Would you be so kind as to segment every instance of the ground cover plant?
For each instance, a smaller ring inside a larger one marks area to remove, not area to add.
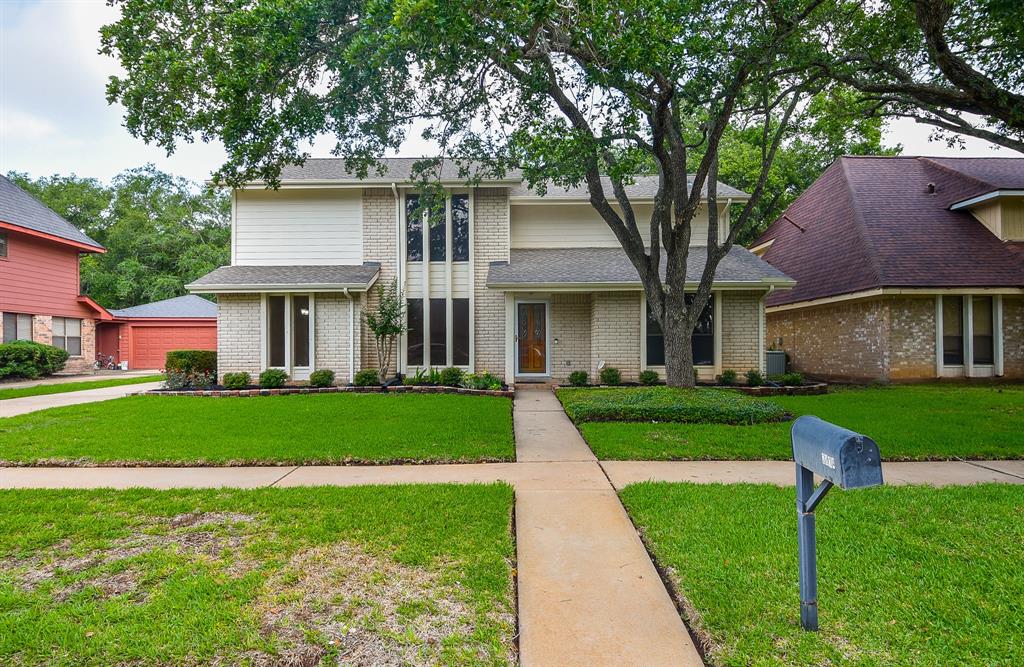
[[[645,483],[627,487],[620,495],[653,554],[672,581],[692,626],[708,648],[711,665],[1014,665],[1024,663],[1024,620],[1019,601],[1024,598],[1024,572],[1019,565],[1024,556],[1024,488],[1008,485],[934,488],[894,487],[831,493],[817,509],[820,633],[803,632],[800,628],[794,489],[762,485],[706,485]]]
[[[179,464],[315,463],[512,461],[515,453],[512,429],[511,400],[503,397],[435,394],[335,393],[241,398],[140,396],[46,410],[0,420],[0,463],[106,464],[120,462]]]
[[[33,387],[4,389],[0,388],[0,401],[17,398],[71,392],[117,386],[163,381],[163,375],[151,375],[151,376],[120,378],[113,378],[98,380],[39,385]]]
[[[884,387],[833,389],[829,394],[814,396],[774,396],[769,400],[795,415],[812,414],[874,438],[885,460],[919,460],[1024,458],[1024,385],[994,385],[934,384]],[[579,428],[598,458],[620,460],[791,459],[790,422],[733,426],[709,423],[646,423],[581,423]]]
[[[30,490],[0,491],[0,663],[27,665],[80,664],[513,664],[514,611],[510,571],[514,553],[509,529],[513,492],[505,485],[419,486],[241,490],[109,491]]]
[[[569,417],[576,423],[619,421],[631,422],[646,421],[733,424],[744,424],[785,419],[785,410],[771,401],[757,400],[737,392],[709,389],[683,389],[663,386],[615,389],[605,388],[562,388],[557,391],[557,395]]]

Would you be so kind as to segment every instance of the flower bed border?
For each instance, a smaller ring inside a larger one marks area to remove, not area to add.
[[[785,395],[822,395],[828,393],[828,383],[818,382],[796,386],[792,385],[778,386],[772,386],[720,385],[697,384],[695,388],[700,389],[712,389],[735,390],[745,394],[757,397],[765,397]],[[575,387],[571,385],[554,385],[552,389],[559,389],[566,388],[570,389],[605,388],[619,388],[642,387],[642,385],[632,383],[617,385],[588,385],[581,387]],[[665,386],[663,385],[649,385],[651,386]]]
[[[407,393],[476,395],[514,398],[515,393],[513,389],[503,390],[481,390],[456,387],[399,385],[384,387],[373,386],[367,387],[350,386],[314,387],[286,387],[275,389],[211,390],[152,390],[135,393],[137,395],[224,397],[243,397],[341,393]]]

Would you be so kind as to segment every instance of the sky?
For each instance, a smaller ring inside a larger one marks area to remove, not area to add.
[[[131,137],[121,124],[123,108],[106,104],[105,85],[108,77],[121,71],[115,60],[98,54],[100,26],[117,20],[118,11],[101,0],[0,0],[0,174],[13,170],[39,176],[74,173],[107,181],[123,170],[151,162],[163,170],[198,182],[206,179],[225,157],[220,144],[181,144],[173,155],[167,156],[163,150]],[[966,150],[951,149],[943,142],[929,142],[930,129],[902,119],[886,128],[886,145],[903,144],[904,154],[978,156],[1018,154],[1004,149],[997,151],[981,140],[968,140]],[[409,140],[397,154],[415,156],[427,154],[430,146],[417,137]],[[326,138],[310,147],[312,156],[328,156],[332,145]]]

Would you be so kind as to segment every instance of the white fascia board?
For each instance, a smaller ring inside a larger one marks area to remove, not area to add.
[[[625,291],[643,291],[642,283],[638,282],[554,283],[487,283],[487,287],[496,291],[553,292]],[[772,286],[783,289],[795,286],[796,282],[791,280],[779,281],[760,280],[756,281],[733,281],[713,282],[712,290],[740,290],[767,289]],[[696,290],[700,283],[695,282],[687,282],[683,288],[687,290]]]
[[[997,190],[952,204],[949,210],[958,210],[971,207],[978,204],[994,199],[1005,197],[1024,197],[1024,190],[1014,189]]]
[[[517,195],[508,197],[510,203],[519,205],[542,204],[546,205],[555,204],[572,204],[577,205],[590,203],[589,197],[567,197],[531,195]],[[653,204],[656,200],[652,197],[630,197],[629,201],[633,204]],[[726,198],[735,203],[741,203],[749,200],[749,196],[739,197],[735,196]],[[617,201],[612,197],[608,197],[609,204],[617,205]],[[718,203],[724,206],[726,202],[719,197]],[[704,196],[700,201],[706,205],[707,200]]]
[[[189,284],[184,287],[193,293],[251,293],[274,292],[342,292],[346,291],[355,292],[365,292],[372,286],[376,279],[367,283],[357,283],[301,284],[213,284],[203,285]]]

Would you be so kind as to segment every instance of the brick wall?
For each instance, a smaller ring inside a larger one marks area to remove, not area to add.
[[[811,375],[836,379],[858,381],[886,380],[888,370],[888,309],[883,299],[845,302],[814,308],[788,310],[767,314],[766,342],[770,347],[781,337],[781,348],[787,352],[794,369]]]
[[[93,370],[96,352],[96,321],[92,319],[81,319],[81,354],[69,357],[62,372],[71,373],[85,373]],[[33,315],[32,320],[32,341],[50,346],[53,342],[52,323],[52,316],[46,315]]]
[[[565,382],[570,373],[577,370],[591,371],[591,294],[554,294],[551,300],[551,374],[554,379]]]
[[[633,381],[637,379],[640,367],[640,311],[641,301],[639,292],[599,292],[593,294],[590,323],[591,357],[590,372],[592,378],[596,378],[598,373],[597,366],[600,361],[604,361],[606,366],[612,366],[621,370],[623,381]]]
[[[350,343],[349,328],[349,313],[350,301],[343,294],[333,293],[316,293],[315,298],[315,369],[328,369],[334,371],[337,382],[342,384],[350,382],[348,347]],[[359,363],[358,356],[355,360],[357,367]]]
[[[377,281],[365,298],[365,309],[374,310],[378,305],[377,286],[387,287],[397,276],[396,257],[397,250],[395,201],[393,192],[386,188],[368,188],[363,190],[363,245],[364,261],[380,262],[381,266]],[[357,356],[357,371],[361,368],[374,368],[378,367],[376,344],[372,334],[360,316],[361,344],[361,365]],[[390,362],[392,370],[396,367],[394,354]]]
[[[935,377],[935,297],[925,297],[888,297],[882,300],[887,311],[888,325],[888,379],[893,381],[931,379]]]
[[[255,382],[258,375],[262,370],[261,347],[261,299],[259,295],[221,294],[218,300],[218,375],[221,380],[226,372],[249,372]]]
[[[1024,378],[1024,297],[1014,296],[1003,296],[1003,331],[1004,339],[1003,343],[1004,357],[1004,377],[1020,380]]]
[[[510,247],[507,190],[503,188],[477,188],[474,194],[473,246],[474,264],[474,312],[475,371],[488,371],[500,376],[505,375],[505,314],[504,293],[486,288],[486,282],[490,261],[508,261]]]
[[[717,297],[721,299],[721,330],[722,334],[721,351],[722,358],[721,369],[735,369],[740,376],[747,370],[759,368],[761,343],[759,326],[761,313],[760,300],[763,292],[720,292]]]

